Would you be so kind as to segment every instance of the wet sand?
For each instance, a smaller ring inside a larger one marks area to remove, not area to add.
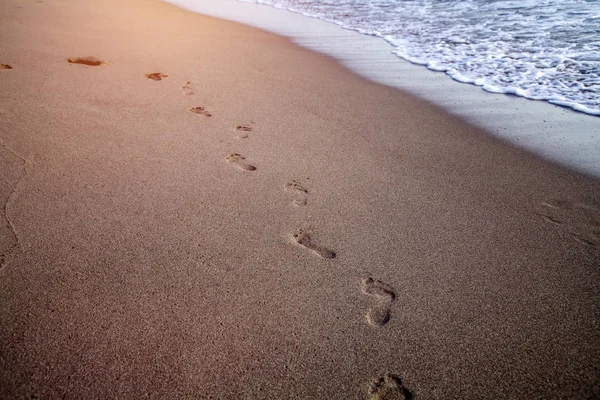
[[[328,58],[296,46],[285,39],[260,30],[184,11],[168,4],[147,0],[104,0],[96,2],[7,0],[0,4],[0,63],[13,67],[0,70],[0,311],[0,398],[159,398],[496,399],[594,398],[599,396],[600,340],[600,182],[537,159],[405,93],[358,78]]]

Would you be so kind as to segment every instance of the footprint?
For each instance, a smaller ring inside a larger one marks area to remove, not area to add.
[[[13,67],[7,64],[0,64],[0,69],[12,69]]]
[[[159,81],[163,79],[164,78],[168,77],[168,74],[164,74],[159,72],[154,72],[156,73],[151,73],[145,74],[145,77],[152,80],[157,81]]]
[[[249,126],[245,125],[239,125],[236,127],[236,131],[240,132],[237,137],[241,139],[246,139],[249,137],[248,132],[251,132],[252,130],[253,129]]]
[[[182,86],[183,93],[186,95],[193,95],[195,92],[193,88],[192,87],[192,83],[189,81]]]
[[[95,57],[91,56],[86,56],[88,57],[74,58],[69,58],[67,62],[77,64],[82,64],[90,66],[97,66],[105,64],[109,64],[111,63],[107,61],[103,61]]]
[[[256,170],[256,167],[245,162],[245,157],[244,157],[237,153],[230,153],[226,158],[227,161],[234,164],[239,168],[245,171],[252,171]]]
[[[292,235],[295,242],[299,245],[310,250],[319,256],[326,259],[332,259],[336,257],[336,253],[324,247],[314,244],[309,233],[302,229],[299,229]]]
[[[204,108],[206,107],[197,106],[199,107],[194,107],[188,110],[190,111],[190,112],[201,115],[206,115],[204,116],[209,117],[213,116]]]
[[[403,384],[400,377],[389,373],[387,373],[383,376],[372,381],[369,386],[368,391],[369,400],[413,400],[413,395]]]
[[[248,133],[251,132],[252,132],[253,128],[249,125],[245,124],[247,125],[237,125],[235,129],[236,131],[241,132],[236,136],[241,139],[246,139],[249,137]],[[253,125],[254,121],[252,121],[252,123]]]
[[[366,318],[369,324],[377,326],[383,326],[389,322],[391,316],[390,313],[391,304],[396,300],[396,295],[392,288],[378,280],[374,280],[371,276],[362,280],[361,286],[363,293],[377,297],[377,303],[366,313]]]
[[[301,183],[296,180],[292,180],[284,185],[284,190],[287,192],[298,193],[302,197],[293,199],[292,204],[297,207],[305,206],[307,203],[307,197],[308,191]]]

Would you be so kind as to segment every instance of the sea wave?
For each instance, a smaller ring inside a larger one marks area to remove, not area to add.
[[[382,37],[394,46],[396,55],[413,63],[423,65],[432,70],[444,72],[457,81],[477,85],[490,92],[512,94],[535,100],[543,100],[589,114],[600,115],[600,2],[580,0],[467,0],[461,1],[437,0],[239,0],[265,4],[325,20],[362,33]]]

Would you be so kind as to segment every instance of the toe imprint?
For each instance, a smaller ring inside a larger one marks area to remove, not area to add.
[[[244,124],[242,125],[236,125],[235,130],[240,133],[237,136],[237,138],[242,139],[246,139],[249,137],[249,133],[252,132],[253,128],[248,124]],[[250,122],[253,124],[254,122],[255,121]]]
[[[287,191],[292,191],[304,193],[308,193],[308,191],[300,182],[296,180],[292,180],[284,185],[284,189]]]
[[[250,132],[252,131],[252,127],[251,127],[247,125],[238,125],[236,128],[237,131]]]

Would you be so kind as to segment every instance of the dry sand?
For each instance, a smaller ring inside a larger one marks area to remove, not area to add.
[[[598,398],[600,394],[600,182],[542,161],[511,147],[411,96],[354,76],[333,61],[263,31],[190,13],[153,0],[41,1],[6,0],[0,3],[0,62],[14,68],[0,70],[0,254],[0,398],[75,399],[117,398],[320,399],[406,398],[425,399],[521,399]],[[91,67],[66,61],[87,55],[108,63]]]

